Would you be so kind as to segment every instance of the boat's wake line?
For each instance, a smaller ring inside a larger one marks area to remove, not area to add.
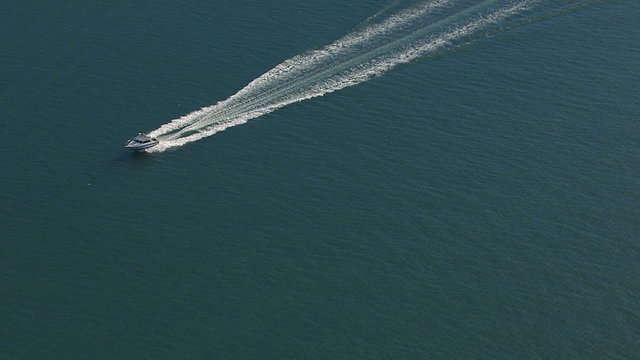
[[[323,48],[299,55],[285,61],[254,80],[245,87],[227,99],[174,120],[150,132],[148,136],[160,138],[160,144],[148,151],[162,151],[204,138],[233,126],[238,125],[292,103],[319,96],[354,85],[383,74],[396,66],[425,56],[437,54],[462,44],[485,32],[507,27],[512,19],[543,0],[430,0],[400,11],[379,21],[365,26]]]

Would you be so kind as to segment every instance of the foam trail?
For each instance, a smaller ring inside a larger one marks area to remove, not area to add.
[[[162,151],[207,137],[233,126],[241,124],[292,103],[324,95],[362,82],[385,73],[394,67],[457,45],[462,41],[492,26],[498,26],[506,19],[522,12],[542,0],[493,0],[477,1],[431,0],[400,11],[377,23],[365,26],[323,48],[299,55],[285,61],[254,80],[234,95],[214,105],[200,109],[163,125],[148,134],[161,139],[161,143],[148,151]]]
[[[416,8],[403,11],[390,17],[384,21],[348,35],[337,41],[319,50],[296,56],[283,62],[254,80],[231,97],[214,105],[193,112],[164,125],[150,134],[157,136],[179,129],[206,115],[214,110],[223,110],[243,101],[249,100],[255,102],[253,98],[247,98],[243,96],[256,92],[262,88],[270,88],[265,92],[273,92],[273,86],[295,77],[306,72],[332,57],[336,57],[355,48],[360,45],[379,37],[413,21],[421,15],[433,9],[449,3],[453,0],[440,0],[426,3]]]

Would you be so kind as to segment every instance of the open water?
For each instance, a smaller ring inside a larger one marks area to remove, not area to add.
[[[0,106],[2,119],[0,177],[0,359],[637,359],[640,352],[640,220],[640,122],[640,3],[635,0],[437,0],[292,1],[219,0],[210,3],[186,1],[7,1],[0,3]],[[131,155],[121,146],[140,130],[163,140],[153,151]]]

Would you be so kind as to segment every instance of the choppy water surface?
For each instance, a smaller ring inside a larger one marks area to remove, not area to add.
[[[637,1],[542,1],[510,0],[476,1],[282,1],[271,3],[235,0],[201,5],[186,2],[70,3],[5,2],[0,7],[2,41],[0,63],[4,130],[0,135],[5,157],[0,167],[2,239],[0,318],[0,357],[10,359],[165,359],[188,358],[245,359],[486,359],[633,359],[640,350],[638,239],[638,114],[640,39]],[[164,143],[149,153],[131,154],[122,149],[125,138],[148,129]]]

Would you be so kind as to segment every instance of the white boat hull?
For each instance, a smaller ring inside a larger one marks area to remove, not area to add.
[[[125,148],[132,150],[144,150],[156,146],[159,142],[157,139],[149,137],[145,134],[141,133],[132,139],[128,140],[126,144],[125,143]]]
[[[124,147],[132,150],[142,150],[150,148],[155,146],[159,143],[157,142],[151,142],[153,143],[141,144],[128,144]]]

